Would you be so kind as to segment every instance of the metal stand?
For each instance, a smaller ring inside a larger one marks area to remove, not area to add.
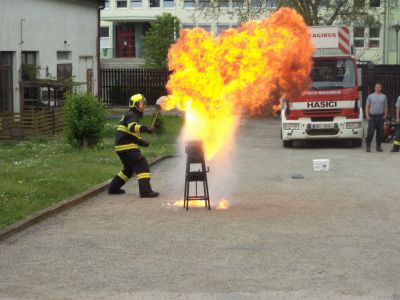
[[[209,168],[206,168],[204,156],[203,146],[201,141],[189,141],[186,147],[187,158],[186,171],[185,182],[184,203],[184,207],[187,211],[189,207],[189,201],[196,200],[205,201],[205,208],[211,209],[210,202],[207,177],[207,172],[209,172]],[[193,195],[190,194],[190,185],[191,181],[195,183],[195,194]],[[203,191],[202,195],[198,195],[198,183],[201,182],[203,187]],[[196,164],[200,165],[200,169],[196,171],[192,171],[191,166]]]

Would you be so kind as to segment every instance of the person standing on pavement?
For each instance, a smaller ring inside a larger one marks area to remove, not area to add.
[[[375,92],[367,96],[367,98],[365,111],[368,122],[368,128],[366,140],[366,151],[371,153],[371,143],[373,138],[376,130],[376,152],[384,152],[381,145],[383,140],[384,126],[384,121],[387,117],[388,108],[386,95],[382,93],[382,83],[375,83]]]
[[[146,159],[139,150],[139,146],[148,147],[150,143],[142,138],[141,134],[146,133],[150,134],[153,132],[153,128],[148,127],[139,123],[143,116],[144,109],[146,104],[146,98],[141,94],[136,94],[131,97],[129,101],[129,110],[121,119],[116,132],[115,139],[115,150],[121,161],[124,167],[112,180],[109,186],[108,191],[109,194],[124,194],[125,190],[121,188],[132,176],[135,172],[138,180],[140,196],[142,198],[154,198],[159,196],[158,192],[153,191],[150,182],[151,175],[149,165]]]
[[[394,140],[393,149],[390,151],[393,152],[400,152],[400,96],[399,96],[395,105],[396,113],[396,132]]]

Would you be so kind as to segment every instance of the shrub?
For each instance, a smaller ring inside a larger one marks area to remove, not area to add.
[[[106,120],[104,107],[98,100],[96,97],[90,94],[81,93],[77,94],[72,93],[67,95],[64,109],[65,119],[65,131],[68,142],[72,145],[80,147],[93,146],[99,143],[101,140]]]
[[[176,17],[168,13],[164,13],[163,15],[157,16],[155,20],[151,22],[151,26],[146,32],[143,38],[143,52],[146,66],[154,68],[167,68],[167,60],[168,50],[175,41],[175,39],[179,37],[180,20]]]

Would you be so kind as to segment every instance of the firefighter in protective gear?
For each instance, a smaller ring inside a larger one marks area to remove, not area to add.
[[[393,145],[393,150],[392,148],[391,152],[400,152],[400,98],[399,96],[395,105],[396,111],[396,132]]]
[[[156,197],[160,194],[153,191],[150,184],[151,175],[148,163],[146,159],[141,153],[138,146],[148,147],[149,143],[141,137],[141,133],[152,133],[153,129],[138,123],[143,116],[143,112],[146,104],[146,100],[144,96],[140,94],[136,94],[131,97],[129,101],[129,110],[122,118],[117,129],[115,137],[115,150],[121,161],[124,168],[114,177],[109,186],[108,190],[109,194],[122,194],[126,192],[121,188],[135,172],[137,177],[139,186],[140,197],[145,198],[152,198]]]

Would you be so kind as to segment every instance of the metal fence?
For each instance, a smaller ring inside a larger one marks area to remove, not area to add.
[[[118,105],[126,105],[130,96],[136,93],[141,93],[145,95],[149,104],[154,104],[158,97],[166,94],[166,90],[165,86],[168,80],[170,73],[165,69],[156,69],[137,68],[133,69],[102,69],[100,81],[100,94],[105,104],[109,106]],[[389,114],[394,115],[394,105],[400,93],[400,66],[396,65],[375,65],[373,70],[369,69],[367,65],[359,65],[362,70],[362,87],[361,87],[363,102],[363,107],[365,107],[365,102],[367,95],[374,92],[374,86],[376,82],[381,82],[383,86],[383,93],[387,95],[389,103]]]
[[[102,99],[107,106],[120,105],[126,105],[131,95],[138,93],[144,94],[148,101],[148,104],[154,104],[159,97],[166,94],[166,90],[165,87],[168,80],[169,74],[168,70],[164,69],[136,68],[134,69],[101,69],[100,74],[100,95]]]
[[[388,97],[389,115],[394,116],[395,112],[395,103],[397,99],[400,95],[400,65],[374,65],[374,67],[369,69],[367,65],[361,65],[362,71],[362,87],[363,107],[365,107],[365,103],[366,99],[369,94],[374,92],[374,87],[376,82],[380,82],[383,87],[383,93]]]

